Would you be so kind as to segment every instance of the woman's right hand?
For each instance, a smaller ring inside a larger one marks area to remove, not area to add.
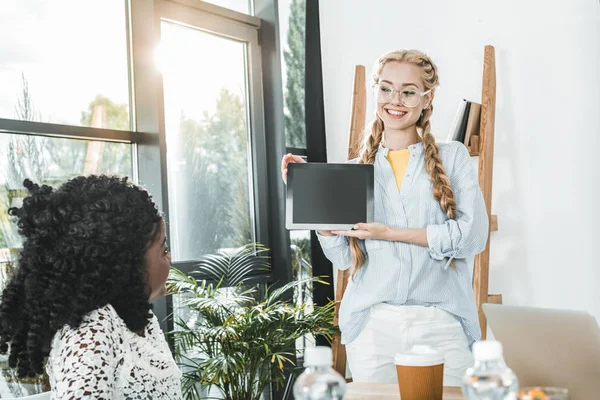
[[[294,154],[289,153],[285,155],[284,155],[282,159],[281,168],[281,172],[283,181],[287,184],[287,180],[288,166],[289,163],[304,163],[306,162],[302,157],[293,155]]]

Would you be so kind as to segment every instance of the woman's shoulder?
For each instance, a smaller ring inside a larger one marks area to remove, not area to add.
[[[91,351],[96,352],[92,349],[111,349],[110,354],[118,354],[121,347],[126,336],[124,330],[126,326],[124,322],[118,315],[112,306],[107,305],[98,308],[86,314],[78,326],[73,326],[65,325],[57,331],[52,341],[50,355],[51,363],[61,362],[55,360],[65,357],[65,353],[70,355],[83,353],[86,351]]]
[[[456,141],[451,141],[447,142],[442,142],[436,143],[438,149],[438,153],[442,162],[446,167],[454,165],[458,162],[464,162],[470,159],[470,156],[468,150],[464,144],[460,142]]]
[[[118,314],[114,307],[110,304],[106,304],[106,305],[98,308],[90,312],[83,317],[82,324],[89,323],[97,323],[103,325],[110,325],[116,328],[122,327],[126,326],[124,321]]]
[[[468,154],[467,147],[462,143],[458,141],[454,141],[442,142],[436,142],[440,156],[443,154],[447,156],[451,155],[455,155],[460,153],[464,153]]]
[[[103,336],[116,336],[121,334],[123,329],[126,328],[125,322],[121,319],[112,305],[108,304],[88,313],[84,316],[78,326],[72,326],[66,325],[61,329],[57,333],[56,337],[60,340],[70,340],[75,337],[101,334]]]

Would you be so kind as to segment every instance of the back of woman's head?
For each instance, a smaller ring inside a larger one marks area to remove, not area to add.
[[[132,331],[142,330],[148,323],[150,307],[146,282],[145,251],[157,237],[161,228],[162,218],[150,195],[143,189],[131,183],[125,178],[101,176],[90,176],[71,179],[56,190],[46,185],[40,186],[28,180],[23,183],[29,192],[20,208],[11,208],[8,213],[15,217],[20,234],[25,238],[19,255],[18,266],[3,292],[0,307],[0,352],[5,353],[10,343],[9,365],[18,367],[19,376],[41,374],[43,358],[47,355],[50,341],[58,329],[66,324],[77,328],[85,314],[110,303]]]

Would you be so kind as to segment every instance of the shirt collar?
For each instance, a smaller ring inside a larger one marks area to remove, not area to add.
[[[423,149],[423,142],[421,141],[407,147],[412,154],[419,154]],[[378,152],[379,155],[380,153],[383,157],[387,157],[388,153],[389,153],[389,149],[383,145],[384,140],[382,140],[379,145]]]

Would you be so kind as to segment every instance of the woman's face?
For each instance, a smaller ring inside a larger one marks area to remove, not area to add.
[[[166,294],[167,290],[165,284],[169,274],[171,263],[171,254],[166,242],[166,227],[164,221],[161,222],[160,231],[158,237],[146,251],[145,258],[148,271],[148,284],[150,296],[149,299],[151,302]]]
[[[392,99],[384,102],[377,101],[377,114],[383,120],[386,131],[402,131],[415,125],[419,118],[423,109],[430,104],[431,98],[431,93],[421,97],[420,93],[425,92],[423,81],[421,76],[422,72],[420,67],[409,63],[389,62],[384,65],[377,83],[386,90],[392,89],[396,91]],[[418,93],[414,95],[419,97],[419,101],[415,107],[408,107],[401,103],[399,92],[402,91]],[[380,90],[375,85],[375,91]]]

